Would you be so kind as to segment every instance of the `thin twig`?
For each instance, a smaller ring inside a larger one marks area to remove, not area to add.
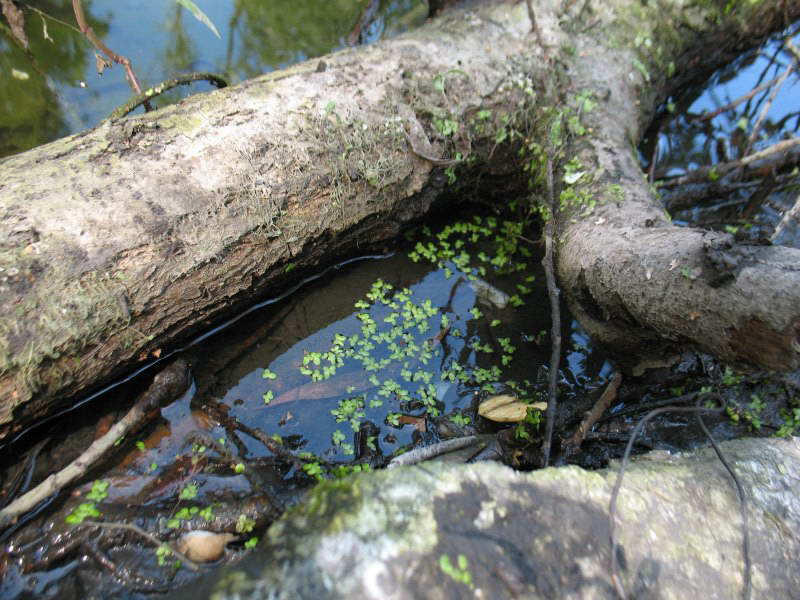
[[[648,171],[648,183],[652,185],[654,183],[655,177],[656,165],[658,161],[659,155],[659,147],[660,128],[654,133],[655,139],[652,154],[651,153],[650,165]]]
[[[551,352],[549,378],[546,432],[543,444],[543,459],[545,468],[549,463],[556,415],[557,397],[557,385],[561,347],[559,291],[555,277],[554,266],[554,247],[555,225],[558,209],[554,194],[553,183],[553,166],[552,159],[548,156],[546,168],[547,201],[550,211],[550,215],[545,226],[545,255],[542,261],[545,269],[548,293],[551,309]]]
[[[789,224],[792,220],[796,221],[800,221],[800,193],[798,196],[793,207],[786,211],[783,215],[780,222],[779,222],[770,238],[770,241],[774,242],[781,234],[785,228],[789,226]]]
[[[295,468],[301,471],[306,461],[294,455],[279,442],[274,439],[258,428],[249,426],[230,415],[216,403],[207,403],[204,409],[214,416],[226,429],[229,427],[242,432],[260,442],[273,454],[277,457],[284,460]],[[319,462],[323,463],[325,462],[315,458]]]
[[[60,471],[52,474],[33,489],[12,502],[0,511],[0,529],[5,527],[15,518],[29,511],[46,498],[61,491],[68,485],[86,474],[98,460],[104,456],[116,443],[130,431],[142,423],[151,409],[158,407],[161,403],[175,398],[185,389],[188,382],[188,367],[183,360],[178,360],[155,376],[153,383],[140,397],[126,415],[103,436],[94,441],[81,455]]]
[[[191,72],[193,73],[182,74],[175,78],[163,82],[146,90],[142,93],[133,97],[124,104],[115,109],[107,118],[112,119],[120,118],[128,114],[140,106],[176,87],[180,85],[186,85],[198,81],[207,81],[219,88],[223,88],[228,86],[227,80],[220,75],[214,73],[202,72]]]
[[[198,564],[191,560],[168,543],[163,541],[141,528],[134,524],[127,523],[103,522],[87,519],[82,522],[88,525],[111,529],[122,529],[131,531],[143,537],[152,543],[157,546],[164,546],[168,548],[170,552],[176,556],[192,570],[196,571],[200,570]]]
[[[618,390],[622,381],[622,375],[620,371],[616,371],[611,380],[600,397],[589,412],[587,412],[583,421],[570,438],[565,442],[564,449],[564,453],[572,453],[577,451],[587,434],[608,408],[617,396]]]
[[[37,13],[41,18],[50,20],[60,25],[70,29],[77,33],[83,33],[73,25],[69,23],[51,15],[41,10],[36,7],[24,2],[19,4],[27,9]]]
[[[691,393],[669,399],[642,404],[620,411],[602,418],[599,422],[605,422],[622,418],[644,412],[648,412],[654,409],[669,406],[692,402],[696,400],[697,396],[697,392],[691,392]]]
[[[800,144],[800,137],[794,137],[776,143],[765,149],[746,156],[738,160],[716,164],[712,167],[702,167],[694,170],[682,176],[671,179],[662,180],[661,187],[672,187],[692,183],[707,181],[713,171],[717,177],[721,177],[735,170],[765,159],[783,155]]]
[[[541,46],[544,51],[544,46],[540,29],[536,18],[535,13],[532,2],[532,0],[526,0],[526,3],[529,19],[531,23],[531,32],[535,33],[540,46]]]
[[[135,74],[130,60],[126,57],[119,55],[114,52],[101,40],[97,36],[87,22],[83,9],[81,0],[72,0],[73,10],[81,33],[101,52],[114,62],[123,66],[126,72],[126,78],[134,91],[139,96],[142,92],[141,87]],[[148,104],[148,111],[150,109]]]
[[[749,154],[760,132],[763,123],[775,98],[786,79],[794,69],[795,62],[792,61],[778,79],[773,88],[768,98],[759,115],[751,133],[748,138],[744,153],[745,155]]]
[[[611,550],[611,581],[620,599],[625,600],[627,596],[620,576],[617,558],[617,542],[615,536],[615,523],[617,501],[627,463],[636,438],[649,421],[655,417],[666,412],[693,413],[699,417],[702,413],[711,414],[723,414],[723,409],[704,408],[699,406],[692,407],[668,406],[654,410],[647,414],[636,426],[631,434],[622,459],[610,500],[609,509],[609,535]],[[735,473],[728,463],[722,457],[721,451],[701,419],[701,427],[713,446],[716,453],[734,481],[743,514],[743,547],[745,568],[743,598],[749,600],[751,592],[751,563],[749,553],[749,537],[748,522],[745,514],[746,508],[744,491]],[[715,397],[719,399],[717,395],[704,394],[698,397],[698,403],[705,399]]]
[[[364,43],[362,37],[363,30],[373,21],[380,5],[379,0],[368,0],[368,1],[360,15],[358,20],[351,31],[346,37],[347,45],[351,47],[355,47],[360,43]]]
[[[752,568],[750,554],[748,514],[746,494],[740,482],[733,469],[723,455],[721,450],[702,419],[702,412],[697,412],[696,416],[699,426],[709,440],[718,458],[731,476],[738,495],[739,502],[742,521],[743,537],[743,557],[745,566],[744,579],[743,600],[750,600],[752,591],[752,578],[751,574]]]
[[[731,102],[711,112],[698,115],[691,118],[691,120],[702,121],[710,120],[722,113],[733,109],[743,102],[747,101],[760,92],[767,89],[778,81],[781,76],[777,76],[771,80],[756,87],[746,94]]]
[[[402,465],[413,465],[436,457],[451,452],[467,447],[475,443],[479,438],[473,435],[445,441],[428,446],[415,448],[415,449],[395,457],[389,463],[386,468],[393,468]]]

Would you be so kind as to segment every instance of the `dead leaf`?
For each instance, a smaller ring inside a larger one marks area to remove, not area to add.
[[[50,37],[47,27],[47,23],[44,17],[45,16],[40,15],[42,22],[42,34],[44,39],[52,43],[55,41]]]
[[[151,353],[153,357],[158,358],[161,356],[162,351],[160,348],[155,350]]]
[[[293,414],[289,411],[287,411],[281,418],[278,423],[279,427],[284,425],[293,418]]]
[[[548,407],[546,402],[528,403],[520,400],[514,396],[504,394],[491,397],[482,402],[479,406],[478,411],[479,415],[491,421],[505,423],[512,423],[524,421],[528,408],[532,407],[539,410],[544,410]]]
[[[27,51],[29,44],[24,29],[24,15],[22,11],[14,5],[13,0],[0,0],[0,6],[4,15],[10,26],[13,35],[22,45]]]
[[[426,418],[407,415],[400,415],[398,422],[403,425],[410,424],[414,426],[419,432],[424,433],[427,431],[427,423]]]
[[[103,73],[106,68],[110,68],[113,64],[111,62],[101,55],[95,51],[95,58],[96,68],[98,75],[102,76]]]

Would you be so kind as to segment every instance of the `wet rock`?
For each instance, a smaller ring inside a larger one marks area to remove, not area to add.
[[[219,598],[509,598],[616,598],[610,579],[608,504],[617,469],[589,472],[576,467],[554,468],[523,474],[494,463],[455,465],[426,463],[321,484],[297,507],[272,526],[261,549],[242,562],[191,588],[193,600],[201,593]],[[638,459],[628,468],[620,496],[616,525],[624,583],[632,598],[741,598],[743,582],[742,534],[739,505],[730,478],[711,450],[675,456],[660,452]],[[797,557],[800,553],[800,499],[796,494],[800,468],[800,440],[747,439],[721,444],[748,494],[754,598],[786,598],[795,596],[800,584]]]

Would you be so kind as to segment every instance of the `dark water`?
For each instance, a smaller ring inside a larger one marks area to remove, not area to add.
[[[361,0],[332,0],[324,2],[313,0],[195,0],[216,27],[220,38],[173,0],[82,0],[89,25],[111,50],[130,59],[143,89],[186,72],[206,70],[222,74],[231,84],[335,50],[349,43],[370,43],[381,37],[397,34],[420,23],[426,17],[427,5],[420,0],[383,0],[358,33],[354,31],[368,3]],[[27,52],[7,36],[0,35],[0,158],[94,126],[133,95],[121,66],[115,66],[98,77],[93,46],[75,29],[76,23],[70,0],[33,0],[23,6],[25,29],[30,46]],[[157,107],[189,94],[212,89],[204,82],[173,91],[154,103]],[[34,8],[49,16],[43,18]]]

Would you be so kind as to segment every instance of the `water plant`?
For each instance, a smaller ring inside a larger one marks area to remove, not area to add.
[[[459,402],[476,394],[516,393],[521,398],[530,398],[538,384],[516,381],[504,374],[507,368],[513,368],[519,344],[527,342],[524,334],[504,326],[499,311],[524,306],[523,296],[532,295],[535,276],[530,273],[531,248],[524,236],[526,222],[479,215],[433,230],[425,225],[412,234],[411,261],[432,263],[450,284],[449,296],[427,297],[421,290],[396,286],[381,278],[376,279],[363,296],[354,302],[355,311],[346,325],[331,333],[326,344],[305,348],[295,367],[310,383],[297,385],[288,392],[281,382],[286,378],[297,381],[297,374],[282,375],[277,363],[261,371],[266,387],[262,397],[268,404],[311,397],[336,399],[329,411],[336,426],[330,428],[330,447],[303,467],[306,474],[317,479],[336,475],[329,462],[330,456],[352,457],[356,450],[341,425],[346,423],[355,434],[367,423],[382,424],[390,444],[396,443],[390,429],[402,429],[407,425],[424,428],[425,420],[437,418],[449,408],[448,421],[463,427],[472,423],[468,409],[458,409]],[[509,296],[484,279],[505,281],[518,292]],[[369,441],[374,451],[379,441],[374,435]],[[471,298],[472,305],[464,305],[464,299]]]

